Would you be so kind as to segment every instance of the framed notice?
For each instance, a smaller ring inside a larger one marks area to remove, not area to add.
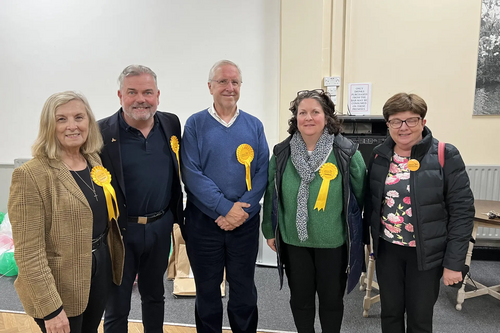
[[[351,115],[370,115],[371,105],[371,83],[349,83],[348,100],[348,110]]]

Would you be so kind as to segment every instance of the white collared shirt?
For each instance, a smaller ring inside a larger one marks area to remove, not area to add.
[[[230,123],[226,123],[217,113],[213,105],[207,109],[210,115],[216,119],[219,123],[228,128],[234,123],[239,114],[239,110],[237,107],[235,114],[229,122]]]

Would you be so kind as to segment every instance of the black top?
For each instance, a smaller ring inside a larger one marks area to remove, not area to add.
[[[104,232],[107,226],[108,216],[106,201],[103,188],[92,182],[90,172],[91,168],[92,167],[88,166],[89,169],[86,168],[80,171],[70,171],[74,178],[77,183],[84,194],[91,208],[93,215],[93,230],[92,234],[94,239],[96,238]],[[94,187],[97,196],[97,201],[92,190],[91,190],[93,183]],[[83,179],[85,183],[81,180]],[[89,186],[85,185],[88,184]]]
[[[125,190],[128,204],[128,216],[147,216],[165,209],[169,204],[171,199],[173,175],[175,171],[170,151],[170,140],[166,138],[164,134],[161,130],[157,115],[154,116],[154,124],[147,138],[137,129],[128,125],[123,118],[123,116],[120,112],[120,126],[121,154],[124,182],[126,186]]]

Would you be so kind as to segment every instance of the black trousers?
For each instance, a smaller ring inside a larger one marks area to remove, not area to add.
[[[110,254],[107,244],[103,242],[99,248],[92,253],[92,276],[88,303],[84,312],[78,316],[68,318],[70,326],[71,333],[89,333],[93,332],[97,333],[110,291],[113,284],[112,279],[112,268]],[[43,319],[34,319],[44,333],[46,333],[45,324]]]
[[[376,263],[377,280],[380,288],[382,333],[428,333],[432,332],[433,309],[438,297],[443,267],[440,266],[426,271],[418,271],[416,248],[394,245],[380,238]],[[405,311],[407,316],[407,326],[405,331]]]
[[[347,263],[347,245],[336,248],[315,248],[299,247],[282,243],[283,259],[291,296],[290,304],[296,327],[299,333],[305,333],[314,332],[316,293],[319,299],[319,315],[322,332],[340,332],[344,309],[343,297],[345,292],[347,277],[346,271]]]
[[[145,333],[163,332],[164,308],[164,277],[168,264],[173,223],[173,215],[169,209],[161,219],[147,224],[128,223],[127,232],[124,239],[125,247],[125,259],[122,283],[120,286],[114,286],[106,308],[104,324],[104,332],[109,333],[123,333],[128,332],[128,317],[131,306],[131,297],[133,285],[137,274],[138,280],[138,289],[141,295],[142,313],[142,320]]]
[[[185,213],[186,220],[184,229],[187,251],[195,279],[196,289],[195,315],[197,332],[222,332],[223,309],[220,290],[220,285],[223,280],[224,266],[226,270],[226,277],[229,284],[229,299],[227,308],[228,316],[232,332],[256,332],[258,319],[257,298],[257,290],[254,282],[255,266],[259,242],[259,223],[260,219],[258,214],[233,231],[224,231],[217,225],[213,219],[201,212],[198,208],[188,201]]]

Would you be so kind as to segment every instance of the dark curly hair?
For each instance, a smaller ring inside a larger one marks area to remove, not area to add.
[[[337,135],[342,131],[341,122],[336,115],[335,110],[335,105],[331,99],[330,95],[321,89],[314,90],[307,90],[299,91],[296,98],[290,103],[290,107],[289,109],[292,113],[292,117],[288,121],[289,126],[288,133],[292,135],[298,131],[297,120],[298,107],[301,101],[305,99],[313,99],[319,102],[322,108],[325,115],[326,124],[329,134],[333,134]]]

